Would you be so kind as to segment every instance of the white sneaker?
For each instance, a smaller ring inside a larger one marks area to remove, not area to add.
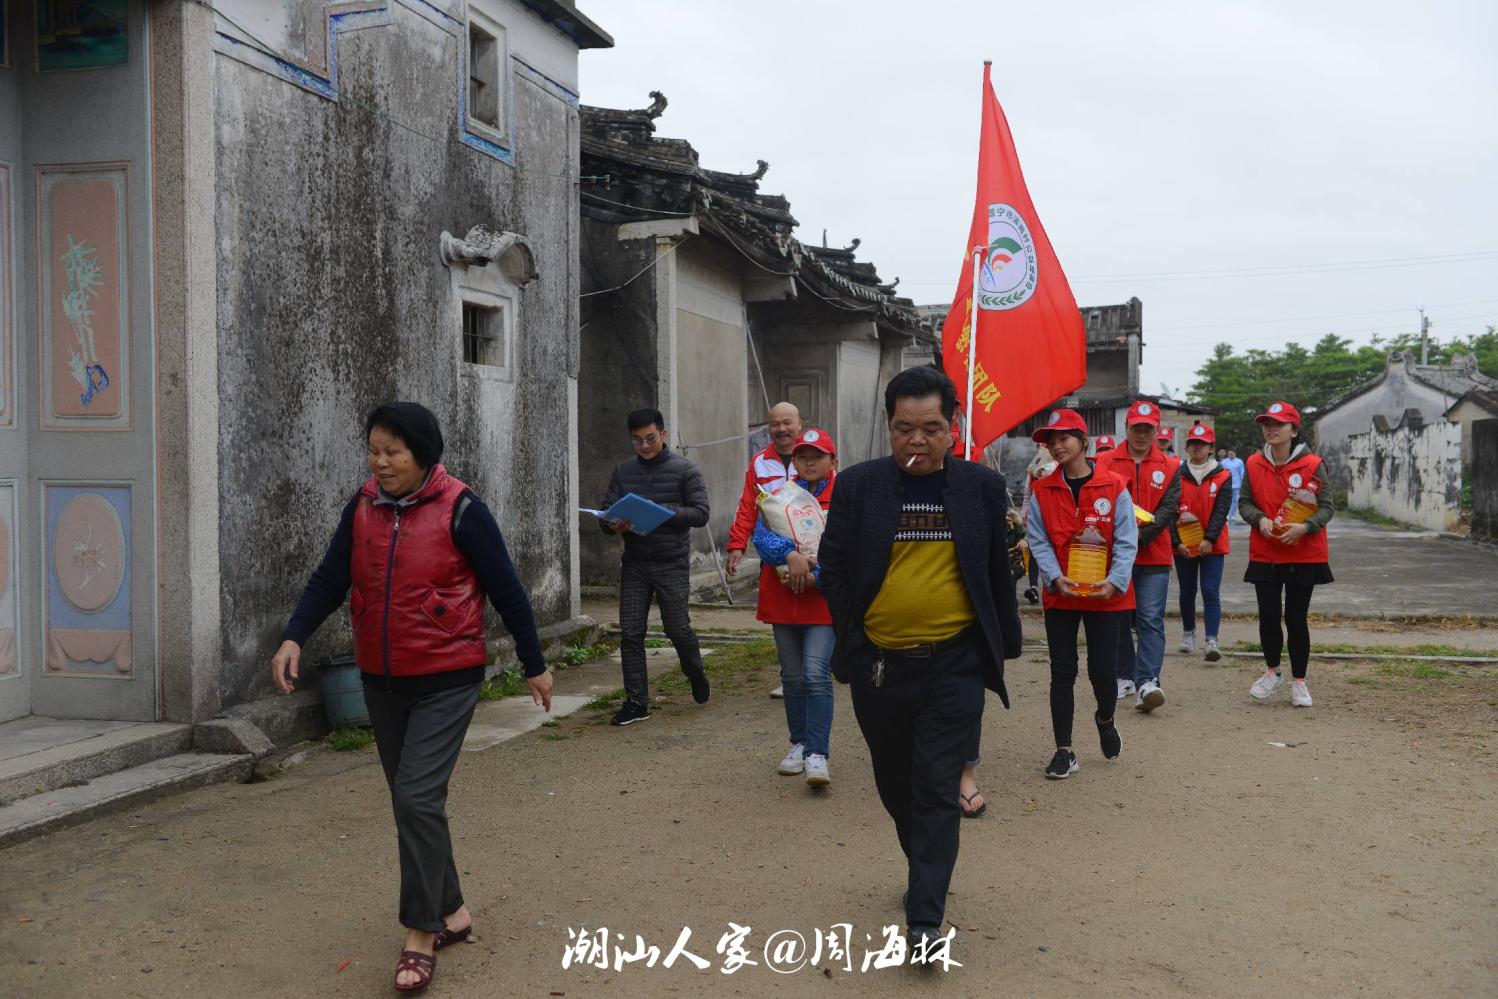
[[[1135,693],[1135,685],[1131,680],[1123,679],[1117,679],[1117,699],[1121,700]]]
[[[1165,704],[1165,695],[1157,682],[1150,680],[1140,686],[1136,695],[1135,709],[1147,713]]]
[[[769,695],[772,699],[784,699],[784,694],[783,685],[779,685],[771,691]]]
[[[1313,702],[1306,683],[1304,679],[1293,679],[1291,683],[1291,699],[1293,707],[1310,707]]]
[[[1194,651],[1196,646],[1194,632],[1185,632],[1182,637],[1179,647],[1179,651],[1183,653],[1188,653]]]
[[[777,773],[784,775],[797,775],[803,773],[805,767],[804,746],[798,743],[793,745],[777,767]]]
[[[824,786],[830,784],[831,780],[826,757],[821,754],[812,753],[805,756],[805,777],[807,785],[818,786]]]
[[[1205,661],[1212,662],[1218,662],[1221,658],[1221,653],[1219,649],[1217,640],[1208,638],[1206,642],[1205,649]]]
[[[1258,700],[1266,700],[1285,684],[1283,677],[1278,673],[1267,668],[1265,674],[1255,681],[1249,691],[1252,697]]]

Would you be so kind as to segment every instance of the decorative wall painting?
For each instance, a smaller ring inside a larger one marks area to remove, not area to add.
[[[122,65],[128,62],[128,0],[36,0],[36,67],[39,72],[86,69]]]
[[[16,635],[17,611],[15,590],[17,549],[14,526],[17,522],[15,487],[13,483],[0,484],[0,676],[16,674],[18,670],[18,661]]]
[[[44,429],[107,429],[128,427],[128,285],[125,212],[127,184],[125,168],[42,168],[38,169],[41,340]]]
[[[47,523],[44,558],[47,575],[44,666],[47,673],[127,677],[133,672],[131,633],[131,487],[50,483],[44,485],[44,505]]]

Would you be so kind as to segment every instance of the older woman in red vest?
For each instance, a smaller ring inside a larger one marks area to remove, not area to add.
[[[1044,774],[1049,779],[1065,779],[1080,769],[1072,745],[1073,691],[1078,670],[1077,634],[1080,627],[1087,636],[1087,672],[1097,704],[1094,717],[1104,758],[1113,759],[1121,753],[1121,740],[1114,722],[1116,663],[1120,634],[1135,603],[1131,576],[1138,547],[1138,533],[1127,481],[1122,476],[1099,467],[1087,459],[1087,427],[1081,416],[1071,409],[1059,409],[1031,436],[1049,449],[1058,470],[1034,482],[1027,514],[1027,538],[1041,573],[1044,616],[1051,671],[1050,702],[1056,751]]]
[[[1287,643],[1292,667],[1291,700],[1296,708],[1313,705],[1306,681],[1310,647],[1308,612],[1314,586],[1332,582],[1326,526],[1334,515],[1324,463],[1300,435],[1301,417],[1295,406],[1279,400],[1257,417],[1266,446],[1247,459],[1239,507],[1240,516],[1254,528],[1250,541],[1249,564],[1243,579],[1255,585],[1259,611],[1259,630],[1267,672],[1254,683],[1249,691],[1256,700],[1267,700],[1285,684],[1280,669],[1282,651]]]
[[[534,702],[550,711],[552,681],[546,667],[529,599],[519,580],[493,516],[471,490],[439,464],[444,444],[436,416],[417,403],[395,402],[375,408],[366,421],[367,461],[371,476],[347,502],[329,548],[304,591],[271,664],[274,682],[283,693],[290,693],[298,676],[302,645],[350,593],[356,662],[363,675],[365,699],[391,795],[398,838],[401,877],[399,919],[407,931],[394,982],[399,991],[424,989],[435,973],[435,950],[469,937],[474,923],[461,894],[445,812],[448,783],[476,705],[487,662],[484,623],[484,600],[493,604],[513,638]]]

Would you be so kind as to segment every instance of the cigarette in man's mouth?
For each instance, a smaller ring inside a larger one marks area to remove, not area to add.
[[[907,461],[904,467],[908,469],[917,459],[919,455],[911,455]]]

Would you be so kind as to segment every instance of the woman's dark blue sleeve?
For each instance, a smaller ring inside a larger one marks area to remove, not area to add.
[[[313,573],[282,636],[282,641],[291,640],[302,646],[326,619],[343,604],[351,586],[352,521],[358,498],[357,492],[343,509],[337,528],[322,561]]]
[[[453,528],[454,543],[473,568],[482,589],[514,639],[516,654],[527,677],[538,676],[547,669],[530,601],[510,558],[498,525],[488,507],[474,495],[468,494],[466,504]]]

